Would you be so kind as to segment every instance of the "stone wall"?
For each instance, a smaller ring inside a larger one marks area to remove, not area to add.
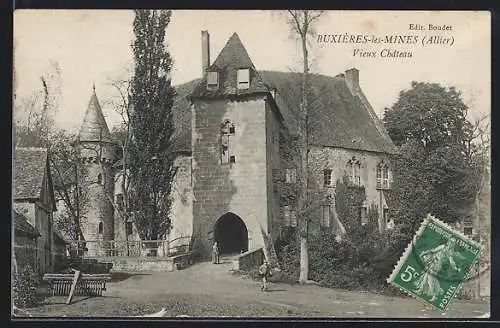
[[[382,161],[389,164],[389,158],[387,154],[347,149],[330,147],[312,147],[310,154],[309,162],[311,167],[313,179],[312,184],[315,188],[321,189],[325,194],[334,195],[335,191],[336,181],[343,179],[344,175],[348,174],[346,165],[353,156],[360,162],[360,174],[361,185],[365,187],[366,197],[366,206],[377,206],[379,215],[379,229],[385,229],[385,224],[382,213],[385,202],[383,198],[382,190],[377,189],[376,179],[377,177],[377,165]],[[332,169],[332,178],[333,184],[329,187],[325,187],[323,181],[324,177],[323,172],[324,169]],[[313,231],[319,228],[319,222],[312,222],[310,227]]]
[[[173,183],[171,196],[173,200],[170,212],[171,228],[168,238],[171,242],[170,247],[173,248],[180,246],[186,243],[187,237],[191,237],[193,233],[193,195],[192,184],[191,155],[181,155],[176,158],[174,165],[178,168]]]
[[[100,262],[107,263],[112,263],[112,267],[110,272],[125,272],[129,273],[138,272],[165,272],[174,271],[174,263],[173,259],[169,258],[149,258],[145,257],[143,258],[117,258],[99,259]]]
[[[245,271],[247,272],[254,268],[257,268],[264,263],[263,262],[265,257],[262,247],[255,250],[251,250],[241,254],[235,259],[233,261],[233,270],[238,271]]]
[[[256,248],[262,245],[262,240],[258,237],[261,224],[267,232],[268,226],[267,191],[268,185],[266,174],[267,169],[266,152],[266,109],[264,97],[242,100],[236,101],[222,99],[196,100],[192,107],[193,138],[192,136],[194,201],[193,206],[194,224],[193,228],[196,245],[201,248],[205,256],[209,255],[215,222],[224,214],[231,212],[240,217],[244,222],[248,231],[248,249]],[[226,118],[235,125],[235,134],[230,137],[229,150],[231,156],[235,156],[235,164],[221,164],[221,140],[220,135],[221,125]]]
[[[85,163],[85,177],[83,179],[87,197],[83,218],[82,229],[86,241],[114,240],[114,210],[112,202],[113,200],[115,181],[114,180],[115,175],[112,171],[111,165],[107,163]],[[91,247],[97,243],[90,243],[88,249],[88,255],[94,255],[99,254],[104,255],[103,250]],[[102,223],[102,233],[99,233],[99,224]],[[99,176],[102,181],[99,183]]]
[[[273,179],[273,173],[280,170],[280,121],[277,113],[277,109],[273,108],[270,102],[266,102],[266,133],[267,179],[267,189],[268,226],[266,233],[270,234],[274,242],[279,235],[280,227],[280,205],[279,183]]]

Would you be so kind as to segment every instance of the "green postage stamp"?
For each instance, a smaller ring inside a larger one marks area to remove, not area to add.
[[[437,310],[442,312],[446,311],[450,302],[458,292],[463,281],[467,279],[469,271],[477,259],[480,253],[480,245],[465,236],[431,215],[427,215],[424,221],[401,257],[387,282],[423,301],[430,304]]]

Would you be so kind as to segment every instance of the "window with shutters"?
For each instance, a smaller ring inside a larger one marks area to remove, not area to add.
[[[218,87],[218,72],[213,71],[209,71],[208,73],[207,71],[207,89],[217,89]]]
[[[378,189],[388,189],[390,188],[389,167],[386,163],[382,162],[377,165],[376,185]]]
[[[352,157],[346,164],[346,168],[348,179],[351,184],[355,186],[361,186],[361,180],[360,176],[361,166],[360,162],[356,157]]]
[[[237,72],[237,79],[238,89],[247,89],[249,88],[250,78],[250,70],[247,68],[243,69],[239,69]]]

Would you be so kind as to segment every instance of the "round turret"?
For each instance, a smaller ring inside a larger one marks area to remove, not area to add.
[[[88,251],[87,256],[105,255],[110,246],[108,241],[114,240],[114,210],[113,206],[114,196],[114,175],[113,165],[118,158],[118,145],[112,138],[94,89],[84,119],[74,146],[79,153],[83,170],[82,185],[85,190],[85,199],[81,225]]]

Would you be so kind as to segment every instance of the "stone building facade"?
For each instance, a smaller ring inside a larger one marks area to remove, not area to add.
[[[179,169],[175,179],[172,193],[173,203],[170,215],[172,227],[168,237],[174,247],[189,239],[191,246],[208,255],[213,241],[218,241],[222,252],[239,252],[264,247],[264,232],[275,241],[284,229],[296,226],[293,202],[285,203],[284,196],[296,182],[296,159],[284,156],[296,139],[302,79],[300,74],[257,70],[237,34],[233,34],[214,61],[210,61],[210,38],[207,31],[202,31],[202,78],[177,86],[177,96],[174,103],[175,138],[179,143],[176,165]],[[311,226],[312,233],[323,227],[329,228],[335,219],[335,204],[330,200],[335,191],[335,182],[346,175],[352,183],[366,187],[366,208],[373,205],[378,211],[380,231],[387,228],[387,219],[384,215],[390,188],[390,156],[395,153],[395,148],[360,87],[358,70],[351,69],[334,77],[314,74],[310,75],[309,111],[310,161],[313,172],[311,185],[322,192],[328,211],[321,212]],[[101,176],[105,186],[97,184],[95,188],[94,211],[88,215],[92,222],[86,230],[86,238],[96,238],[120,240],[139,240],[133,222],[125,222],[105,200],[111,198],[115,208],[120,205],[123,194],[120,178],[122,168],[116,146],[112,140],[94,91],[77,141],[89,167],[89,182]],[[106,156],[104,163],[96,162],[95,149],[87,150],[97,144]],[[360,208],[360,224],[363,224],[363,210]],[[103,222],[102,234],[99,226]]]

